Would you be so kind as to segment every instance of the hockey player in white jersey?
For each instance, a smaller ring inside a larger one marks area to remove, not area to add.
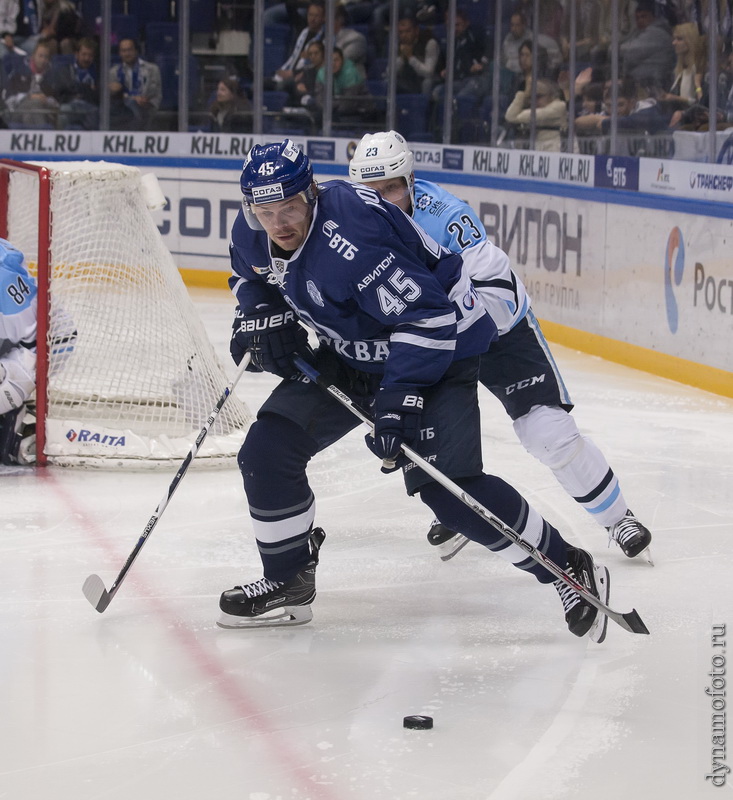
[[[453,252],[461,253],[474,286],[497,326],[499,338],[482,354],[479,380],[500,400],[513,421],[515,432],[526,450],[551,469],[562,487],[602,526],[628,557],[632,558],[647,550],[652,536],[629,509],[615,474],[596,445],[580,433],[570,413],[573,404],[535,316],[522,281],[511,268],[508,256],[487,239],[485,229],[472,207],[435,183],[414,178],[414,158],[404,138],[395,131],[366,134],[357,146],[348,168],[351,181],[371,186],[419,223],[435,240]],[[435,521],[427,535],[430,542],[439,546],[444,560],[454,556],[468,540]]]
[[[496,335],[496,325],[476,297],[460,257],[439,246],[407,216],[372,189],[338,179],[316,186],[309,160],[290,140],[278,143],[254,146],[245,159],[240,181],[244,204],[233,226],[230,249],[233,274],[229,282],[238,304],[230,348],[237,364],[250,352],[250,369],[271,371],[283,378],[260,409],[237,457],[265,577],[224,592],[220,599],[221,627],[299,624],[310,621],[318,553],[325,534],[315,523],[315,500],[305,472],[309,459],[359,425],[358,418],[294,369],[292,356],[302,354],[362,406],[372,408],[376,428],[366,442],[388,471],[401,466],[408,494],[417,494],[444,524],[479,542],[544,583],[553,583],[562,601],[569,631],[601,641],[608,617],[505,538],[464,503],[403,458],[400,445],[407,443],[606,603],[609,573],[586,552],[572,546],[505,481],[482,472],[477,395],[478,355]],[[311,354],[303,322],[316,333],[321,346]]]
[[[33,441],[32,426],[27,426],[26,403],[35,389],[37,307],[37,288],[25,265],[23,254],[5,239],[0,239],[0,464],[31,463],[34,459],[32,452]]]

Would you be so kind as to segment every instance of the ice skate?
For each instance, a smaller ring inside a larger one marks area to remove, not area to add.
[[[607,528],[610,540],[616,542],[627,557],[633,558],[643,553],[648,562],[653,565],[651,554],[649,547],[652,539],[650,531],[637,520],[628,508],[625,515],[615,524]]]
[[[471,541],[461,534],[451,530],[434,518],[427,536],[428,540],[431,545],[438,547],[441,560],[445,561],[449,560]]]
[[[35,425],[36,421],[34,409],[24,406],[19,409],[8,412],[0,417],[0,464],[9,465],[31,465],[35,463]]]
[[[312,558],[302,570],[286,582],[272,581],[265,578],[233,588],[223,593],[220,599],[221,618],[216,623],[221,628],[246,628],[290,626],[306,624],[313,618],[310,605],[316,596],[315,577],[319,549],[325,537],[325,533],[319,527],[312,531],[310,541]]]
[[[566,621],[570,632],[577,636],[581,637],[590,632],[590,638],[600,644],[605,638],[608,618],[589,603],[576,591],[561,580],[555,580],[554,585],[563,603]],[[610,579],[607,567],[600,565],[595,565],[592,556],[582,549],[568,546],[568,565],[565,571],[589,592],[607,605],[610,593]]]

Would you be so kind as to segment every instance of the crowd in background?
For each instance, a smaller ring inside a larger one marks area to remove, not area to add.
[[[444,123],[451,118],[450,141],[590,153],[607,152],[610,127],[638,142],[632,154],[644,154],[644,139],[670,136],[676,130],[701,131],[733,127],[733,56],[731,36],[733,0],[668,0],[508,0],[496,8],[495,0],[459,0],[451,20],[446,0],[399,0],[395,47],[390,48],[390,3],[383,0],[347,0],[334,6],[331,22],[323,0],[266,0],[264,12],[264,133],[316,135],[321,132],[326,109],[332,134],[353,136],[386,126],[388,82],[396,86],[397,127],[412,141],[445,141]],[[93,130],[100,127],[100,90],[109,92],[109,128],[115,130],[177,130],[179,58],[175,0],[112,0],[111,63],[104,81],[100,81],[100,3],[89,0],[0,0],[1,122],[5,127]],[[207,20],[192,20],[189,58],[189,130],[248,132],[253,131],[253,4],[242,2],[207,2]],[[216,45],[237,29],[249,47],[221,52]],[[333,43],[326,43],[326,30],[333,30]],[[617,6],[617,27],[614,31],[612,9]],[[712,18],[716,35],[708,36]],[[444,113],[447,100],[453,114]]]

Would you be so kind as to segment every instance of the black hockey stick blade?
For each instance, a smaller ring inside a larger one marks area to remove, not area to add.
[[[633,633],[649,635],[649,631],[636,610],[632,608],[632,611],[619,615],[623,621],[623,622],[618,619],[615,620],[620,626]]]
[[[95,574],[88,576],[83,585],[82,590],[84,595],[90,603],[99,613],[103,613],[111,602],[113,595],[107,591],[101,578]]]

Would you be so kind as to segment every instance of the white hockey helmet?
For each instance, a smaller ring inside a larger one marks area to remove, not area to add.
[[[352,182],[365,183],[397,177],[404,177],[413,206],[414,204],[414,156],[403,136],[394,130],[390,131],[364,135],[357,146],[349,165],[349,177]]]

